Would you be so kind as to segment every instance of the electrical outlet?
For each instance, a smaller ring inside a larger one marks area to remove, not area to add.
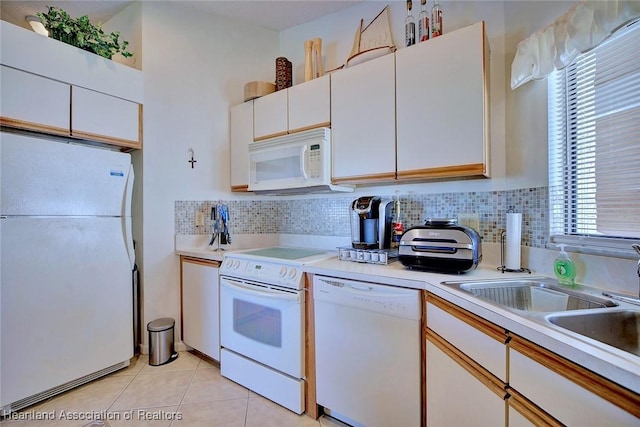
[[[200,211],[196,211],[196,215],[195,224],[197,226],[204,226],[205,217],[204,212]]]
[[[459,225],[466,226],[471,228],[479,232],[479,217],[477,213],[469,213],[465,214],[458,214],[458,221]]]

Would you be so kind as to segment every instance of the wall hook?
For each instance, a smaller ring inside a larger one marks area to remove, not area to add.
[[[194,166],[194,165],[197,161],[198,160],[194,160],[194,152],[193,148],[189,148],[190,160],[187,161],[190,163],[191,163],[191,167],[193,170]]]

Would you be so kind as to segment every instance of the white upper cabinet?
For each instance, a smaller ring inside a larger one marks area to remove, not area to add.
[[[231,187],[232,191],[248,191],[249,173],[249,144],[253,142],[253,127],[254,101],[248,101],[232,107],[230,111],[230,138],[231,180]]]
[[[3,126],[9,126],[15,128],[32,130],[66,136],[70,136],[70,85],[2,65],[1,70],[1,122]]]
[[[254,100],[254,140],[259,140],[287,134],[288,128],[288,103],[287,90],[281,90],[265,96],[263,96]]]
[[[269,138],[316,128],[330,126],[330,76],[326,75],[261,97],[254,100],[254,140],[257,141]]]
[[[488,65],[489,47],[485,36],[484,21],[475,24],[396,52],[397,179],[401,180],[474,176],[489,176],[488,99]]]
[[[331,114],[332,136],[332,180],[337,183],[367,183],[391,181],[395,178],[395,55],[389,54],[379,58],[335,72],[331,76]]]
[[[291,87],[287,89],[288,95],[288,127],[289,133],[297,132],[319,127],[329,127],[331,119],[330,108],[330,75],[326,75]]]
[[[100,142],[121,147],[125,150],[141,148],[142,140],[142,104],[144,89],[142,72],[61,42],[40,35],[4,21],[0,21],[0,38],[2,42],[2,105],[1,122],[3,126]]]
[[[109,143],[126,147],[139,148],[140,134],[140,105],[130,101],[74,86],[71,91],[72,95],[71,100],[72,122],[71,135],[75,137]]]

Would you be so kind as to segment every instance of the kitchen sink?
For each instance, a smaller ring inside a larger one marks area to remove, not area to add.
[[[536,279],[510,279],[483,281],[461,282],[443,282],[443,284],[450,286],[503,307],[515,310],[530,312],[553,312],[614,307],[618,305],[611,300],[579,290],[570,289],[557,285],[555,280],[546,278]]]
[[[566,314],[549,315],[545,318],[552,324],[587,337],[612,346],[630,353],[640,356],[640,311],[632,310],[617,310],[613,311],[606,311]]]

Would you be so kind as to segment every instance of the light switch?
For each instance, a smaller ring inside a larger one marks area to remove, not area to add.
[[[200,211],[196,211],[196,215],[195,224],[197,226],[204,226],[205,217],[204,212]]]
[[[479,224],[479,217],[477,213],[468,213],[464,214],[458,214],[458,224],[462,226],[466,226],[471,228],[480,233]]]

